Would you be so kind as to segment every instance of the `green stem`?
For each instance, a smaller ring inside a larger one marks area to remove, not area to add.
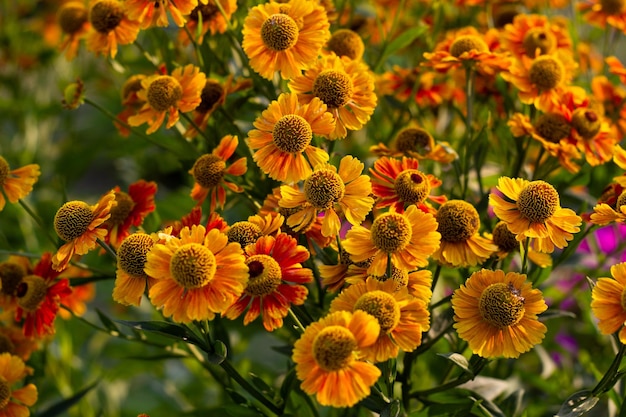
[[[528,265],[528,255],[530,239],[531,238],[527,237],[524,242],[523,247],[522,262],[521,271],[522,275],[527,273]]]
[[[210,145],[214,146],[215,144],[211,142],[213,142],[201,128],[195,122],[192,117],[191,117],[186,113],[180,113],[181,115],[205,140],[208,145]]]
[[[113,257],[113,259],[117,261],[117,255],[113,248],[105,242],[98,238],[97,237],[96,241],[107,253]]]
[[[473,119],[474,83],[475,71],[473,65],[466,65],[466,137],[465,142],[461,148],[463,153],[463,182],[461,194],[461,198],[465,199],[467,193],[469,182],[469,161],[470,157],[469,148],[473,135]]]
[[[433,275],[433,277],[431,287],[431,292],[434,293],[436,285],[440,276],[442,270],[442,266],[439,262],[436,267],[436,269]]]
[[[300,320],[293,310],[290,308],[289,307],[288,312],[289,314],[295,322],[297,326],[301,331],[303,334],[305,330],[305,327]]]
[[[278,416],[282,415],[283,410],[266,397],[260,392],[251,384],[232,366],[228,360],[224,360],[220,365],[224,371],[244,389],[252,396],[265,406],[265,407]]]
[[[22,207],[31,217],[34,220],[44,233],[47,239],[56,247],[58,244],[58,242],[44,225],[43,221],[27,203],[21,199],[17,201]]]
[[[626,353],[626,345],[622,343],[618,340],[620,347],[618,352],[612,363],[607,371],[601,380],[592,391],[592,395],[597,396],[610,390],[614,386],[617,381],[618,372],[623,358]]]
[[[470,368],[472,372],[465,372],[455,379],[446,383],[430,389],[412,392],[410,396],[414,398],[426,397],[427,396],[439,392],[445,391],[458,386],[475,378],[489,361],[487,359],[474,355],[470,360]]]

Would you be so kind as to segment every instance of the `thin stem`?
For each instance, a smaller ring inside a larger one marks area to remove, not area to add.
[[[105,242],[98,238],[97,237],[96,241],[107,253],[113,257],[113,259],[117,261],[117,255],[114,249],[109,245]]]
[[[618,341],[620,347],[618,352],[612,363],[607,371],[601,380],[592,391],[592,395],[596,396],[605,392],[609,391],[617,381],[616,377],[617,375],[623,358],[626,353],[626,345]]]
[[[186,113],[180,113],[183,118],[205,139],[206,143],[210,144],[215,145],[211,143],[213,142],[212,141],[206,134],[190,116]]]
[[[484,358],[476,356],[476,360],[474,357],[470,360],[471,368],[472,372],[465,372],[455,379],[436,387],[427,390],[415,391],[411,393],[411,397],[418,398],[427,396],[439,392],[445,391],[458,386],[475,378],[489,361]]]
[[[251,395],[261,403],[272,412],[279,416],[283,414],[283,410],[266,397],[260,392],[251,384],[232,366],[228,360],[225,360],[219,364],[229,376],[234,380]]]
[[[289,308],[288,311],[289,314],[295,322],[297,326],[300,330],[303,334],[305,330],[305,328],[303,324],[302,324],[300,320],[291,308]]]
[[[442,268],[442,266],[439,262],[433,275],[433,277],[431,287],[431,292],[433,292],[434,293],[436,285],[440,276]]]
[[[49,231],[45,226],[43,221],[27,203],[21,199],[17,201],[22,207],[31,217],[34,220],[44,233],[47,239],[56,247],[58,242]]]
[[[522,264],[521,271],[522,275],[527,273],[528,263],[528,255],[530,238],[528,237],[527,237],[523,245]]]

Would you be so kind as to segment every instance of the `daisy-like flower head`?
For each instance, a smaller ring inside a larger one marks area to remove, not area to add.
[[[89,17],[89,12],[83,2],[77,1],[69,1],[61,5],[57,13],[57,20],[63,34],[59,49],[65,52],[65,56],[67,60],[72,60],[76,56],[78,49],[80,40],[86,35],[90,28]]]
[[[326,48],[340,57],[345,56],[353,60],[359,60],[362,58],[365,48],[363,41],[359,35],[359,34],[349,29],[340,29],[332,33],[331,37],[326,44]]]
[[[520,178],[513,179],[505,177],[500,177],[497,188],[504,196],[490,193],[490,203],[497,217],[506,223],[511,232],[516,235],[517,240],[522,241],[527,237],[533,239],[533,248],[541,252],[552,253],[556,247],[561,249],[566,246],[568,241],[573,239],[573,233],[579,232],[582,219],[573,210],[560,207],[560,199],[558,193],[554,187],[545,181],[539,180],[531,182]]]
[[[253,158],[262,171],[275,180],[293,183],[306,178],[312,174],[312,167],[328,162],[329,157],[327,152],[310,144],[314,134],[328,136],[335,128],[335,122],[331,114],[326,112],[327,106],[320,100],[316,98],[305,104],[299,104],[297,94],[285,93],[280,95],[276,101],[272,101],[267,109],[254,121],[254,129],[249,132],[247,142],[250,148],[254,151]]]
[[[397,357],[399,349],[409,353],[421,344],[422,334],[430,328],[430,315],[424,302],[410,295],[406,287],[397,290],[397,284],[393,279],[382,282],[373,278],[369,278],[364,282],[347,287],[331,303],[330,312],[341,311],[347,311],[354,312],[358,310],[364,311],[375,317],[380,325],[380,335],[375,343],[363,349],[364,358],[377,362],[382,362],[388,359]]]
[[[525,56],[534,58],[538,55],[550,54],[554,52],[559,48],[571,54],[572,42],[566,29],[560,25],[550,22],[546,16],[535,14],[517,14],[511,24],[506,24],[502,33],[502,42],[504,47],[518,57]]]
[[[206,233],[204,226],[194,226],[190,228],[186,227],[181,230],[180,237],[172,237],[163,243],[156,243],[148,253],[144,273],[158,280],[150,287],[149,296],[152,304],[158,308],[162,308],[164,316],[170,317],[177,322],[190,322],[194,320],[211,320],[218,314],[222,313],[241,296],[248,280],[248,269],[243,252],[238,243],[228,243],[227,236],[215,228]]]
[[[244,250],[248,245],[256,243],[261,237],[270,235],[275,236],[281,233],[281,227],[284,221],[284,217],[278,213],[268,213],[263,215],[258,214],[248,217],[248,220],[233,223],[225,232],[229,242],[238,242]]]
[[[15,384],[23,381],[25,377],[33,373],[33,369],[25,365],[24,361],[19,357],[6,352],[0,354],[0,416],[4,417],[23,416],[29,416],[30,414],[28,407],[32,406],[37,401],[38,393],[36,386],[31,383],[24,385],[20,388],[14,388]]]
[[[609,335],[618,332],[619,339],[621,343],[626,344],[626,328],[623,323],[626,323],[626,263],[620,263],[610,267],[611,278],[603,277],[598,279],[592,291],[592,296],[591,309],[595,317],[599,320],[598,325],[599,329],[602,334]]]
[[[146,289],[151,287],[157,280],[147,275],[144,270],[147,260],[147,255],[155,244],[160,241],[156,235],[150,235],[143,233],[134,233],[123,240],[117,251],[117,263],[116,278],[112,296],[115,301],[121,304],[139,306],[143,295]]]
[[[23,277],[27,275],[29,267],[28,261],[21,257],[10,257],[8,260],[0,263],[0,292],[2,295],[2,306],[4,310],[10,310],[8,304],[10,304],[10,300],[14,298],[17,287],[22,280]]]
[[[15,319],[18,323],[23,320],[23,332],[26,337],[36,337],[40,338],[46,335],[55,333],[54,321],[64,298],[71,294],[72,290],[67,279],[57,279],[60,273],[52,268],[51,253],[45,253],[33,269],[32,273],[23,277],[16,289],[15,294],[17,298],[17,308],[15,314]]]
[[[271,236],[264,236],[257,240],[255,244],[246,247],[246,264],[249,270],[249,278],[244,294],[222,314],[231,319],[238,318],[247,307],[249,309],[244,318],[244,325],[248,324],[261,315],[265,329],[270,332],[283,326],[283,318],[287,316],[291,304],[298,305],[303,304],[308,294],[308,289],[303,285],[313,281],[313,275],[310,269],[302,267],[302,263],[309,258],[309,253],[305,247],[298,245],[296,239],[284,234],[280,234],[275,237]]]
[[[474,266],[487,260],[497,249],[493,242],[479,235],[480,221],[479,215],[474,206],[464,200],[449,200],[440,207],[435,216],[438,223],[438,231],[441,235],[441,244],[438,250],[433,254],[433,258],[443,264],[455,267],[464,266],[462,267]]]
[[[599,27],[604,28],[608,25],[616,28],[622,31],[626,31],[626,2],[623,0],[588,0],[583,2],[577,3],[577,7],[583,14],[583,18],[588,22]]]
[[[317,59],[320,51],[330,36],[328,20],[325,9],[314,1],[302,0],[292,0],[287,3],[270,2],[253,7],[249,12],[244,22],[242,47],[250,61],[250,66],[265,79],[272,79],[275,72],[279,71],[283,79],[291,79],[297,76]]]
[[[185,46],[190,42],[189,33],[193,35],[197,44],[202,44],[205,34],[209,32],[212,36],[218,33],[225,33],[232,15],[237,9],[237,4],[236,0],[220,0],[220,4],[224,13],[222,13],[215,0],[205,0],[203,4],[202,0],[189,14],[186,24],[187,30],[180,30],[179,38]],[[195,37],[199,32],[199,36],[196,39]],[[202,25],[199,30],[200,23]]]
[[[353,313],[346,311],[338,311],[330,314],[308,326],[299,340],[295,342],[292,358],[296,365],[296,376],[302,381],[301,388],[309,395],[315,394],[320,405],[339,407],[350,407],[369,395],[371,388],[382,373],[377,367],[363,360],[363,349],[375,343],[380,333],[380,326],[377,319],[362,310],[358,310]]]
[[[319,165],[304,182],[303,191],[289,186],[282,186],[279,206],[291,209],[297,209],[287,219],[287,223],[294,231],[299,232],[309,226],[319,214],[323,212],[322,232],[323,236],[336,236],[339,232],[341,225],[338,212],[351,224],[358,225],[362,223],[374,204],[374,200],[370,197],[371,191],[371,184],[368,175],[361,175],[364,165],[357,159],[351,156],[345,156],[340,162],[339,169],[329,164]]]
[[[387,271],[389,257],[394,267],[410,270],[428,265],[428,257],[439,247],[441,235],[437,230],[438,225],[433,215],[422,211],[413,205],[403,213],[392,211],[379,215],[374,221],[369,230],[362,226],[354,226],[347,234],[342,244],[354,262],[362,262],[372,258],[371,263],[367,271],[369,275],[383,276]]]
[[[130,233],[131,226],[140,227],[147,215],[155,209],[154,197],[157,190],[157,184],[153,182],[148,182],[144,180],[139,180],[129,186],[127,194],[118,187],[114,187],[115,199],[116,204],[111,207],[109,219],[106,220],[103,227],[109,231],[105,237],[105,242],[109,243],[112,247],[117,248],[121,243]]]
[[[134,42],[140,29],[140,23],[128,18],[124,3],[117,0],[92,0],[89,9],[89,20],[91,27],[86,40],[87,48],[97,54],[108,55],[115,59],[118,49],[118,44],[125,45]]]
[[[510,232],[506,223],[500,220],[495,226],[491,235],[487,234],[485,235],[490,238],[497,247],[497,257],[501,260],[508,256],[511,253],[519,253],[520,249],[520,242],[516,239],[516,235]],[[550,266],[552,263],[552,258],[547,254],[536,251],[529,247],[528,259],[539,266],[543,268]]]
[[[183,67],[179,67],[174,70],[171,75],[154,75],[147,77],[141,81],[142,89],[136,93],[138,97],[144,104],[138,113],[128,118],[128,125],[137,126],[147,123],[149,127],[145,133],[149,134],[154,133],[162,124],[168,114],[167,129],[171,128],[179,119],[179,112],[185,113],[194,110],[201,102],[201,93],[207,77],[198,68],[190,64]]]
[[[198,0],[125,0],[125,7],[127,11],[128,17],[132,20],[140,22],[142,28],[146,29],[153,26],[164,27],[168,26],[169,22],[167,13],[169,12],[175,24],[180,27],[184,26],[185,22],[184,15],[189,15],[198,4]]]
[[[426,174],[419,170],[419,163],[417,159],[404,157],[400,160],[386,157],[382,157],[376,161],[370,171],[373,183],[372,188],[373,194],[378,197],[376,205],[379,208],[392,206],[396,211],[402,213],[407,206],[416,205],[422,210],[434,213],[436,210],[426,201],[429,200],[441,205],[448,199],[444,196],[437,196],[431,195],[431,190],[441,185],[441,181],[430,174]]]
[[[327,111],[332,114],[336,122],[336,128],[330,135],[330,139],[340,139],[346,137],[348,130],[359,130],[368,122],[376,107],[377,97],[374,91],[374,76],[365,64],[358,60],[352,60],[346,57],[341,58],[332,53],[316,61],[304,74],[292,79],[289,83],[290,91],[297,94],[300,101],[304,103],[308,103],[318,97],[327,107]]]
[[[613,222],[624,223],[626,222],[626,191],[622,191],[617,197],[614,207],[613,207],[605,202],[601,202],[594,207],[593,212],[590,216],[590,222],[599,225],[606,225]]]
[[[200,206],[210,193],[210,211],[213,212],[217,206],[223,209],[226,198],[226,189],[239,193],[243,191],[242,187],[225,179],[226,176],[241,176],[247,172],[247,159],[244,157],[238,159],[227,167],[227,161],[234,153],[238,145],[238,140],[237,136],[227,135],[221,139],[220,143],[210,154],[206,154],[197,159],[189,172],[193,177],[195,182],[191,194],[192,199],[197,201]]]
[[[418,159],[424,159],[431,160],[442,163],[449,163],[458,157],[455,151],[446,142],[436,143],[435,140],[427,130],[420,128],[410,127],[401,130],[394,139],[389,147],[381,143],[370,147],[370,152],[380,157],[386,156],[399,157],[406,156]]]
[[[460,337],[467,342],[474,353],[485,358],[494,358],[498,357],[515,358],[529,350],[543,339],[547,329],[538,319],[538,315],[548,309],[541,292],[526,281],[526,275],[512,272],[506,273],[500,270],[494,271],[483,269],[472,274],[462,286],[454,292],[452,299],[455,327]]]
[[[58,236],[67,243],[60,247],[53,258],[53,266],[55,270],[60,271],[66,268],[73,255],[83,255],[95,248],[97,239],[104,239],[107,234],[107,229],[103,224],[110,216],[111,209],[115,204],[115,192],[112,190],[99,200],[96,205],[91,206],[84,202],[76,200],[65,203],[58,210],[54,218],[54,227]]]
[[[32,354],[34,352],[40,349],[40,344],[38,339],[28,338],[24,336],[22,328],[14,323],[4,326],[0,326],[0,350],[3,354],[6,353],[20,357],[24,361],[28,361]]]
[[[6,204],[6,199],[15,204],[19,200],[27,196],[32,190],[33,186],[37,181],[41,173],[39,165],[35,164],[30,164],[23,167],[11,170],[7,161],[0,155],[0,210],[1,212]]]

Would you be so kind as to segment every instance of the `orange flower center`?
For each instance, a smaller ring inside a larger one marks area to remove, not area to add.
[[[253,244],[263,235],[260,226],[254,223],[247,221],[241,221],[233,224],[228,230],[226,234],[229,242],[236,242],[240,244],[241,248],[245,248],[248,244]]]
[[[206,113],[214,109],[222,100],[224,93],[224,89],[220,83],[214,80],[207,80],[203,89],[201,93],[201,102],[195,110],[201,113]]]
[[[405,128],[398,135],[395,142],[395,146],[398,151],[403,153],[412,152],[416,152],[422,155],[429,153],[434,148],[434,139],[426,130],[419,128]]]
[[[65,203],[57,212],[53,222],[56,233],[62,239],[67,242],[71,241],[83,235],[88,229],[93,219],[94,214],[92,208],[86,203],[82,201],[71,201]]]
[[[9,384],[4,377],[0,377],[0,409],[4,410],[7,405],[9,404],[11,397],[12,392]]]
[[[624,9],[625,4],[624,0],[600,0],[601,10],[608,15],[616,15],[622,13]]]
[[[321,169],[316,171],[304,181],[304,193],[308,202],[315,208],[321,210],[332,208],[333,203],[340,201],[343,197],[345,193],[345,186],[343,181],[337,173],[329,169]]]
[[[300,116],[293,114],[288,114],[281,117],[274,126],[273,131],[273,142],[278,149],[286,153],[302,153],[309,145],[313,137],[312,129],[307,120]]]
[[[533,84],[541,91],[545,91],[553,89],[558,86],[563,79],[564,75],[564,69],[562,63],[556,59],[550,56],[543,55],[535,59],[529,70],[529,81]]]
[[[4,334],[0,334],[0,353],[14,353],[15,351],[15,346],[14,344],[8,336]],[[0,409],[2,409],[1,402],[2,404],[1,398],[2,400],[3,396],[1,392],[2,391],[2,387],[0,387]]]
[[[12,296],[14,296],[18,285],[26,274],[25,268],[20,265],[9,261],[0,263],[0,290],[5,294]]]
[[[262,23],[260,35],[263,42],[269,49],[277,52],[284,51],[294,46],[297,42],[299,33],[299,29],[297,23],[290,16],[280,13],[271,16]]]
[[[474,35],[464,35],[460,36],[451,44],[449,52],[453,57],[458,58],[463,54],[467,52],[474,51],[479,53],[484,52],[488,52],[489,48],[485,41],[481,37]]]
[[[183,93],[183,89],[178,80],[173,77],[167,75],[163,75],[155,78],[149,85],[146,96],[148,102],[153,109],[157,111],[165,111],[176,104],[182,97]]]
[[[524,305],[525,299],[521,295],[520,291],[511,284],[499,283],[494,283],[485,288],[480,296],[478,303],[480,313],[484,321],[493,326],[499,329],[503,329],[519,322],[522,318],[525,312]]]
[[[197,243],[189,243],[181,246],[175,251],[171,259],[170,266],[170,272],[173,278],[178,284],[186,289],[194,289],[202,287],[209,283],[214,277],[217,267],[215,256],[207,247]]]
[[[90,10],[89,19],[93,28],[98,32],[102,34],[107,34],[118,27],[124,17],[124,11],[121,3],[115,0],[101,0],[93,5]]]
[[[557,44],[555,36],[544,28],[538,27],[528,30],[523,39],[522,44],[523,47],[527,56],[535,58],[537,50],[539,50],[538,55],[548,54],[554,50]]]
[[[312,91],[313,95],[317,97],[331,109],[342,107],[347,104],[351,100],[354,93],[354,87],[351,78],[344,71],[330,70],[325,70],[318,74],[314,81]]]
[[[400,308],[394,297],[390,294],[386,292],[378,290],[374,290],[364,294],[355,302],[354,310],[361,310],[366,312],[375,317],[378,321],[381,328],[381,332],[387,333],[395,329],[400,320],[401,313]]]
[[[249,269],[249,280],[244,293],[252,297],[262,297],[274,293],[282,281],[282,274],[280,266],[271,256],[261,254],[252,256],[245,261]]]
[[[111,226],[120,225],[124,223],[132,211],[135,206],[135,203],[131,197],[127,193],[119,191],[115,193],[115,198],[116,204],[111,208],[110,213],[111,215],[109,219],[105,223]]]
[[[220,11],[216,4],[210,1],[206,4],[199,3],[191,12],[189,17],[191,21],[192,20],[198,22],[201,18],[203,23],[209,22],[211,20],[220,13]]]
[[[34,275],[28,275],[19,283],[16,290],[17,304],[26,311],[31,312],[36,311],[44,300],[47,294],[48,286],[45,280],[41,277]]]
[[[144,267],[146,263],[148,253],[154,245],[154,240],[148,234],[140,233],[135,233],[123,240],[117,252],[117,264],[120,269],[133,277],[146,278],[147,276],[144,271]]]
[[[371,235],[372,241],[376,248],[388,253],[392,253],[404,249],[410,241],[412,236],[412,230],[411,225],[406,217],[398,213],[384,213],[374,220],[371,229]]]
[[[540,116],[534,124],[534,128],[541,137],[552,143],[559,143],[561,139],[567,138],[570,134],[572,127],[565,117],[558,113],[545,113]]]
[[[621,206],[626,205],[626,191],[622,191],[622,192],[617,199],[616,204],[616,208],[619,212]],[[4,279],[3,282],[4,284]]]
[[[597,113],[593,109],[587,108],[577,108],[572,115],[572,125],[577,132],[585,139],[587,140],[591,139],[597,135],[601,128],[601,120]]]
[[[402,201],[408,204],[418,204],[424,202],[428,196],[431,190],[430,182],[425,174],[418,170],[409,169],[401,172],[396,179],[394,183],[394,188],[397,194]]]
[[[450,200],[442,205],[437,212],[436,217],[438,224],[438,231],[440,232],[442,241],[453,242],[464,242],[476,234],[480,226],[480,219],[478,213],[472,204],[459,200]]]
[[[146,76],[142,74],[136,74],[138,75],[133,75],[127,79],[122,88],[122,94],[121,92],[122,101],[128,100],[132,94],[136,93],[143,88],[141,84],[142,81]]]
[[[60,8],[57,15],[57,19],[62,31],[67,34],[74,34],[80,30],[88,20],[88,11],[82,3],[74,1],[63,4]]]
[[[313,356],[318,365],[324,370],[328,372],[338,371],[345,368],[352,362],[355,350],[358,346],[357,342],[353,334],[346,328],[342,326],[334,325],[322,329],[315,337],[313,344]]]
[[[338,56],[346,56],[354,60],[361,59],[364,52],[364,44],[360,36],[355,32],[349,29],[339,29],[333,33],[327,44],[328,49],[333,52]]]
[[[0,185],[1,187],[4,183],[9,174],[10,168],[6,160],[1,156],[0,157]]]
[[[209,189],[217,186],[222,180],[225,174],[226,162],[218,156],[211,154],[205,154],[196,160],[191,170],[192,175],[194,179],[201,187]]]
[[[555,213],[560,203],[558,193],[553,186],[544,181],[538,180],[529,183],[520,193],[517,202],[517,207],[520,211],[521,215],[533,223],[543,223]]]
[[[505,222],[498,222],[493,231],[493,241],[499,248],[501,250],[505,252],[512,252],[519,249],[520,246],[514,234],[510,232]]]

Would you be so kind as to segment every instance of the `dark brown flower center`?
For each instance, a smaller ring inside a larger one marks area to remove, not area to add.
[[[408,244],[412,237],[412,228],[407,218],[401,214],[397,213],[384,213],[374,220],[371,229],[371,235],[372,241],[376,248],[388,253],[392,253],[404,249]]]
[[[561,139],[567,138],[570,134],[572,126],[563,115],[556,113],[544,113],[535,121],[534,127],[539,135],[551,143],[559,143]]]
[[[80,201],[71,201],[64,204],[57,212],[53,222],[56,233],[59,237],[67,242],[74,240],[86,232],[93,219],[94,214],[92,209],[87,203]]]
[[[277,52],[284,51],[294,46],[298,42],[299,29],[297,24],[289,15],[278,13],[280,14],[274,14],[264,21],[261,27],[261,38],[265,45],[270,49]]]
[[[472,51],[481,52],[486,52],[490,50],[484,40],[480,37],[475,35],[464,35],[459,37],[450,45],[450,54],[456,58],[458,58],[464,53]]]
[[[183,93],[182,87],[177,79],[167,75],[163,75],[155,78],[148,87],[146,96],[148,102],[153,109],[157,111],[165,111],[176,104],[182,97]]]
[[[214,277],[217,267],[215,256],[207,247],[197,243],[188,243],[179,247],[174,253],[171,259],[170,266],[170,272],[173,278],[178,284],[186,289],[193,289],[202,287],[210,282]]]
[[[310,143],[313,135],[311,126],[303,117],[293,114],[288,114],[281,117],[274,126],[273,131],[273,142],[280,151],[288,153],[300,153],[304,151]]]
[[[312,93],[330,108],[338,108],[344,106],[351,100],[354,93],[354,88],[352,80],[345,72],[333,70],[326,70],[319,73],[315,79],[313,85]]]
[[[418,170],[409,169],[401,172],[396,179],[394,183],[394,188],[399,198],[407,204],[418,204],[424,202],[429,195],[431,190],[430,182],[425,174]]]
[[[314,207],[319,210],[327,209],[332,207],[333,203],[337,202],[343,198],[345,191],[345,187],[343,181],[335,171],[328,169],[321,169],[313,172],[304,182],[304,193],[308,202]]]
[[[555,213],[560,203],[559,196],[555,188],[545,181],[538,180],[530,183],[520,192],[517,202],[517,206],[521,214],[532,223],[543,223]]]
[[[346,56],[352,59],[359,59],[363,56],[364,50],[364,44],[360,36],[355,32],[349,29],[339,29],[333,33],[327,45],[328,49],[333,52],[338,56]]]
[[[553,89],[563,80],[564,74],[564,68],[560,61],[550,56],[543,55],[535,59],[530,68],[529,73],[529,81],[533,84],[541,91],[545,91]]]
[[[271,256],[261,254],[254,255],[247,259],[246,263],[249,269],[249,280],[245,292],[252,297],[262,297],[274,293],[282,281],[282,275],[280,266]]]
[[[366,312],[375,317],[378,321],[381,327],[381,331],[386,333],[394,329],[398,324],[401,315],[399,306],[394,297],[390,294],[386,292],[377,290],[364,293],[357,301],[354,306],[354,310],[361,310]]]
[[[526,55],[532,58],[535,58],[537,50],[539,50],[539,55],[551,53],[555,49],[557,44],[555,36],[544,28],[537,27],[529,30],[525,35],[522,42]]]
[[[91,8],[89,16],[89,19],[93,28],[98,32],[103,34],[107,34],[119,26],[124,16],[124,12],[122,4],[115,0],[101,0],[94,4]]]
[[[16,291],[17,301],[18,305],[26,311],[31,312],[36,311],[44,300],[47,294],[48,288],[46,281],[41,277],[34,275],[27,275],[18,285]]]
[[[201,187],[209,189],[217,186],[222,180],[225,174],[226,162],[218,156],[211,154],[206,154],[198,158],[191,169],[191,173],[194,179]]]
[[[511,284],[499,283],[495,283],[488,286],[481,294],[479,300],[479,311],[484,321],[499,329],[503,329],[519,322],[525,313],[524,306],[525,299],[521,295],[520,291]]]
[[[119,268],[128,274],[134,277],[146,278],[147,276],[144,271],[148,253],[154,245],[154,241],[149,235],[142,233],[135,233],[123,240],[117,252],[117,260]]]
[[[472,204],[459,200],[450,200],[442,205],[437,212],[436,217],[438,224],[438,230],[441,234],[442,241],[453,242],[462,242],[467,240],[475,234],[476,234],[480,226],[480,221],[478,213]]]
[[[67,34],[74,34],[80,30],[88,20],[89,14],[85,6],[81,3],[72,1],[64,4],[61,6],[57,15],[57,19],[62,31]]]
[[[324,370],[331,372],[346,368],[353,359],[355,350],[358,346],[354,335],[345,327],[335,325],[324,328],[317,334],[313,342],[313,356],[318,365]]]

